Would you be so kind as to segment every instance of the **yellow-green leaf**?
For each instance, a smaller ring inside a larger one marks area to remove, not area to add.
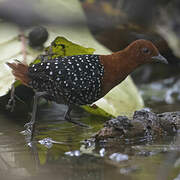
[[[52,55],[52,58],[54,58],[58,56],[68,56],[84,54],[93,54],[95,50],[96,49],[90,48],[86,48],[77,44],[74,43],[68,40],[64,37],[57,37],[51,44],[50,46],[46,48],[46,54],[48,55]]]
[[[45,55],[40,55],[34,60],[33,64],[39,63],[40,62],[46,58],[48,60],[50,60],[59,57],[69,56],[76,55],[89,54],[93,54],[95,50],[96,49],[91,48],[87,48],[74,43],[68,40],[64,37],[59,36],[57,37],[56,37],[54,41],[52,41],[50,46],[48,46],[45,50]]]

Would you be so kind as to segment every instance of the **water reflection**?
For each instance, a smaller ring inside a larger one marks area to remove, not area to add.
[[[108,166],[104,166],[105,163],[104,160],[93,155],[84,154],[79,157],[74,157],[68,156],[64,154],[65,151],[80,147],[80,143],[77,137],[83,137],[86,131],[75,126],[70,124],[65,123],[62,127],[56,122],[55,124],[51,123],[48,128],[44,129],[46,122],[39,127],[37,126],[39,130],[35,139],[32,144],[32,148],[29,148],[26,144],[24,136],[20,132],[25,128],[17,123],[20,117],[16,119],[6,116],[1,113],[0,116],[0,124],[1,122],[0,131],[0,165],[1,179],[53,179],[86,179],[107,179],[105,173]],[[37,139],[47,136],[47,135],[63,141],[67,143],[63,145],[55,143],[52,148],[48,148],[38,143]],[[82,134],[78,132],[82,130]],[[111,167],[114,172],[114,168]],[[70,133],[68,136],[68,132]],[[69,131],[74,130],[71,132]]]
[[[138,142],[122,144],[122,142],[115,139],[111,141],[98,144],[86,140],[102,126],[105,119],[104,118],[90,115],[79,109],[78,109],[72,113],[72,118],[73,118],[87,124],[92,128],[84,128],[64,121],[63,117],[66,106],[53,104],[51,106],[47,105],[41,108],[38,114],[38,121],[36,125],[35,135],[32,142],[32,146],[30,148],[27,144],[25,136],[20,133],[24,130],[24,125],[27,121],[26,117],[19,115],[13,117],[2,112],[0,114],[0,171],[2,180],[11,179],[37,179],[41,180],[48,179],[90,180],[95,179],[99,180],[134,179],[139,179],[146,176],[146,179],[156,179],[160,165],[166,157],[168,152],[171,152],[173,147],[173,151],[178,151],[180,150],[179,146],[172,144],[176,141],[171,137],[166,137],[162,140],[157,142],[152,142],[148,145],[144,142]],[[109,158],[113,153],[122,154],[129,158],[124,161],[115,161]],[[177,166],[176,171],[180,168]],[[165,148],[168,151],[164,151]]]

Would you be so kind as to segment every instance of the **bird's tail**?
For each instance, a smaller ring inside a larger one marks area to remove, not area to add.
[[[20,80],[23,84],[27,86],[29,81],[30,81],[30,78],[28,76],[28,65],[23,63],[19,61],[16,61],[16,63],[7,63],[8,66],[12,69],[12,73],[15,77],[16,80]]]

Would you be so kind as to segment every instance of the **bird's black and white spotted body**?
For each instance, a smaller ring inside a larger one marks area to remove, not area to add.
[[[46,92],[48,99],[59,103],[63,96],[67,104],[83,105],[92,103],[100,98],[101,90],[101,83],[104,72],[104,68],[101,64],[99,60],[99,55],[77,55],[75,56],[69,56],[62,58],[57,58],[52,60],[46,61],[30,66],[28,70],[28,77],[32,80],[28,83],[32,88],[39,92]]]

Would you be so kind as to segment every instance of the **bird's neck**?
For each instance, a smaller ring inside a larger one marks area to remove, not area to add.
[[[104,67],[104,74],[102,82],[102,96],[103,96],[107,93],[114,87],[124,80],[132,71],[138,67],[138,64],[135,58],[136,58],[127,53],[128,52],[124,50],[112,54],[110,55],[104,55],[100,56],[100,60],[102,64]]]

